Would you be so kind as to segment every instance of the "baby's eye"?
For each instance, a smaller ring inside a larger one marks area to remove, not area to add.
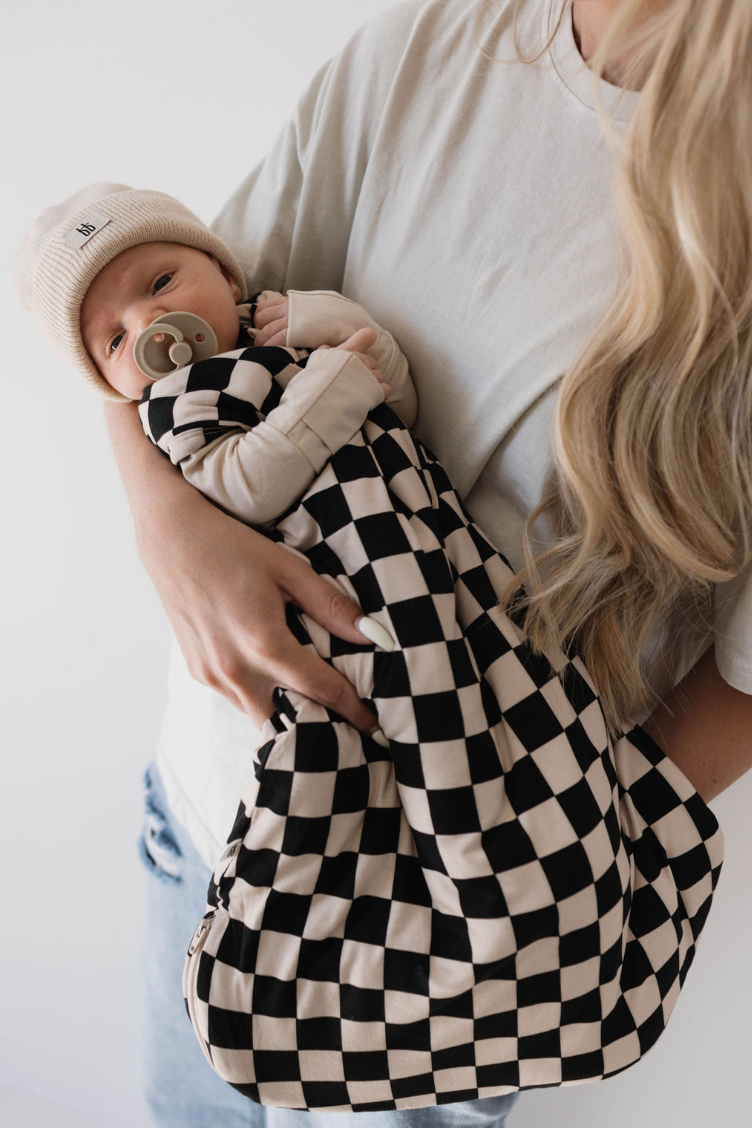
[[[157,279],[154,285],[154,291],[156,292],[161,289],[165,287],[171,281],[172,275],[170,274],[164,274]]]
[[[109,347],[109,351],[112,352],[116,351],[122,341],[124,337],[124,334],[119,334],[114,337],[110,343]]]

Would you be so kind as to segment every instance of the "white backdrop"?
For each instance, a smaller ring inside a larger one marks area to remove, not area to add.
[[[309,77],[366,18],[390,6],[391,0],[212,0],[131,0],[127,5],[109,0],[18,0],[4,7],[3,107],[2,339],[5,345],[1,451],[5,533],[2,566],[2,678],[4,741],[0,855],[6,908],[0,943],[0,1116],[5,1124],[67,1128],[141,1128],[149,1123],[139,1090],[138,981],[142,877],[136,857],[142,771],[152,754],[162,701],[168,637],[166,619],[134,552],[129,516],[95,399],[53,358],[10,292],[10,261],[29,223],[43,208],[91,181],[105,179],[172,192],[207,220],[267,149]],[[667,1034],[643,1064],[604,1084],[525,1094],[512,1121],[517,1128],[705,1126],[747,1128],[752,1122],[748,1075],[752,1002],[752,893],[750,889],[752,776],[715,802],[727,839],[726,868],[698,958]],[[193,146],[205,135],[214,139],[212,170],[191,161]]]

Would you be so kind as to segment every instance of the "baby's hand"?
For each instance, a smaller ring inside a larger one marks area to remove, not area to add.
[[[254,344],[260,347],[265,346],[286,345],[289,314],[289,298],[276,296],[272,298],[262,299],[257,303],[254,322],[257,332]]]
[[[383,374],[376,366],[376,362],[366,350],[374,344],[377,338],[377,333],[372,328],[364,328],[357,331],[344,342],[336,347],[350,352],[356,356],[366,365],[382,387],[385,401],[391,393],[391,387],[384,380]],[[330,345],[322,345],[319,349],[330,349]]]

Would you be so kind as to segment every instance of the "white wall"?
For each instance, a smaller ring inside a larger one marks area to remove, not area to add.
[[[7,1124],[137,1128],[148,1123],[138,1084],[137,1009],[141,876],[134,849],[140,822],[140,776],[151,756],[160,716],[168,635],[165,618],[134,553],[129,517],[102,425],[99,405],[40,343],[30,319],[15,303],[7,280],[12,256],[29,223],[42,208],[95,179],[108,179],[173,192],[207,220],[266,150],[312,72],[369,16],[389,6],[388,0],[279,0],[264,5],[255,0],[76,1],[20,0],[4,10],[2,243],[0,279],[5,363],[1,447],[5,541],[2,566],[2,680],[5,773],[0,824],[5,919],[0,942],[0,1116]],[[752,842],[747,829],[752,777],[717,802],[729,844],[726,870],[696,964],[667,1035],[643,1064],[606,1084],[524,1095],[514,1122],[519,1127],[576,1125],[580,1128],[718,1124],[738,1128],[750,1123],[747,1014],[752,1007],[750,863]],[[190,159],[195,140],[210,134],[218,157],[208,170]]]

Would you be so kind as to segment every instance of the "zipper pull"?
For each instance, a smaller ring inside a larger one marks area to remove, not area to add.
[[[203,938],[210,928],[214,915],[214,909],[209,913],[207,913],[199,924],[187,952],[187,956],[192,956],[200,945]]]

